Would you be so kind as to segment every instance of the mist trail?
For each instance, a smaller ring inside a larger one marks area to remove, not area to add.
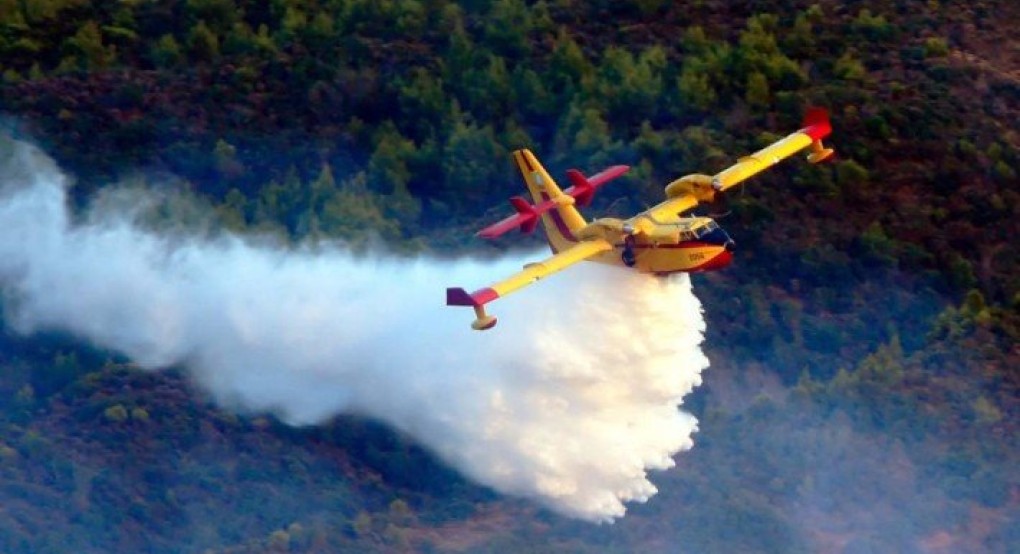
[[[343,412],[373,417],[406,432],[470,478],[506,494],[532,498],[561,513],[592,521],[609,521],[624,514],[626,501],[643,501],[656,492],[647,471],[672,467],[674,453],[691,447],[697,420],[677,407],[709,364],[699,348],[705,324],[687,278],[656,279],[586,263],[494,304],[500,325],[485,334],[469,330],[472,311],[444,306],[446,285],[479,287],[518,269],[539,254],[494,262],[354,256],[337,245],[284,250],[226,234],[210,239],[184,235],[159,235],[134,225],[131,212],[106,206],[72,218],[66,207],[65,179],[51,159],[27,144],[0,139],[0,280],[8,325],[25,334],[46,330],[68,331],[98,346],[119,351],[148,370],[181,365],[223,405],[249,412],[272,412],[293,425],[315,424]]]

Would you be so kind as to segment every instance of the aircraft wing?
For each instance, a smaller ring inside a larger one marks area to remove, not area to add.
[[[677,207],[687,209],[703,202],[709,203],[719,200],[720,194],[802,150],[810,148],[809,163],[818,163],[830,157],[833,153],[832,149],[824,147],[821,139],[831,134],[831,126],[826,110],[819,108],[815,108],[807,111],[802,128],[782,139],[750,155],[740,158],[737,163],[713,176],[698,174],[687,175],[670,183],[665,190],[668,200],[654,210],[659,213],[674,212]]]
[[[752,154],[739,159],[737,163],[722,171],[712,177],[712,188],[717,192],[722,192],[734,186],[806,148],[812,147],[812,153],[809,157],[810,163],[817,163],[829,157],[833,151],[822,148],[821,139],[832,133],[827,111],[816,107],[807,112],[801,129],[774,143]]]
[[[698,205],[698,200],[692,195],[688,194],[684,194],[665,201],[648,210],[642,215],[646,215],[654,221],[671,221],[682,213],[695,207]],[[640,216],[631,219],[636,221],[643,218]]]
[[[484,308],[485,304],[519,289],[600,253],[612,250],[612,244],[602,239],[594,239],[580,242],[540,262],[527,264],[523,270],[486,288],[480,289],[470,294],[461,288],[447,288],[447,305],[474,307],[477,317],[471,326],[477,330],[489,329],[496,324],[496,318],[485,313]]]

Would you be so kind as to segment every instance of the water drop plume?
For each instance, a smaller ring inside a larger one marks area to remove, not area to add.
[[[127,356],[147,370],[181,366],[225,406],[249,413],[269,412],[294,425],[317,424],[343,412],[373,417],[405,432],[467,476],[502,493],[531,498],[560,513],[592,521],[610,521],[624,514],[627,501],[644,501],[656,492],[648,471],[672,467],[675,453],[691,447],[697,420],[677,407],[698,383],[707,361],[700,349],[704,327],[701,308],[686,277],[656,278],[585,263],[493,304],[501,324],[484,334],[470,330],[471,310],[444,306],[446,285],[482,286],[545,254],[535,252],[494,261],[353,255],[341,246],[315,245],[288,249],[225,233],[213,236],[162,232],[140,227],[123,202],[99,202],[85,212],[72,214],[67,207],[66,178],[49,158],[30,145],[8,140],[0,144],[0,273],[7,325],[24,334],[57,329]]]

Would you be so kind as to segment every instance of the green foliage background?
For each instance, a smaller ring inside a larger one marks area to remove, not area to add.
[[[697,448],[677,458],[681,468],[656,477],[662,493],[611,528],[582,526],[472,487],[405,439],[364,421],[341,419],[321,429],[296,431],[264,419],[230,416],[208,406],[175,375],[142,375],[62,337],[4,341],[0,430],[0,545],[6,551],[289,551],[382,550],[573,551],[1009,551],[1015,547],[1020,491],[1017,421],[1020,349],[1020,259],[1012,242],[1019,235],[1020,61],[1009,22],[1020,20],[1018,5],[1007,0],[896,3],[885,0],[736,2],[446,0],[0,0],[0,103],[13,133],[34,139],[75,176],[77,201],[135,172],[176,174],[227,230],[276,234],[283,241],[341,237],[357,248],[372,248],[377,237],[401,251],[445,253],[480,248],[470,237],[519,188],[507,152],[522,145],[534,149],[557,176],[571,166],[590,172],[617,162],[634,166],[628,177],[608,188],[590,211],[628,213],[661,200],[661,186],[686,172],[713,172],[797,127],[806,105],[830,108],[839,160],[819,168],[792,161],[750,182],[724,223],[740,246],[735,267],[696,281],[709,321],[707,349],[714,364],[691,406],[703,422]]]

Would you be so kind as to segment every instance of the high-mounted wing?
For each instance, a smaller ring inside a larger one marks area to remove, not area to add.
[[[812,147],[812,152],[808,157],[809,163],[818,163],[830,157],[834,151],[824,148],[821,139],[832,133],[827,111],[818,107],[808,111],[804,119],[803,126],[800,130],[769,146],[741,159],[737,163],[717,174],[713,177],[712,186],[717,191],[724,191],[791,156],[807,147]]]
[[[471,306],[475,309],[476,319],[471,326],[477,330],[491,329],[496,323],[496,318],[486,314],[484,307],[485,304],[535,282],[579,262],[606,251],[612,250],[613,246],[607,241],[599,239],[580,242],[540,262],[528,264],[523,270],[497,283],[469,294],[462,288],[447,288],[447,305],[456,306]]]
[[[823,146],[821,139],[829,135],[832,131],[827,111],[821,108],[812,108],[806,113],[801,129],[774,143],[750,155],[740,158],[738,162],[713,176],[698,174],[688,175],[670,183],[666,188],[666,195],[671,200],[688,195],[698,202],[706,203],[715,201],[718,194],[727,190],[802,150],[810,146],[811,152],[808,156],[809,163],[818,163],[827,159],[833,154],[833,150]]]

